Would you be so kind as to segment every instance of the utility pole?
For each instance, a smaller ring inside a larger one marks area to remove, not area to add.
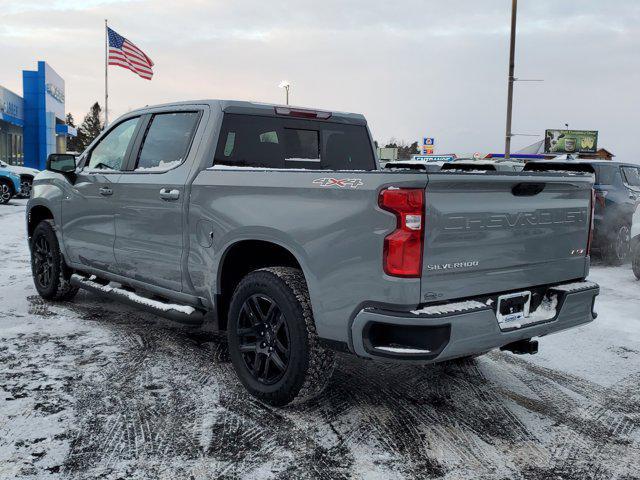
[[[513,90],[514,78],[515,54],[516,27],[517,5],[517,0],[512,0],[511,26],[510,43],[509,69],[508,84],[507,109],[506,127],[505,148],[505,159],[509,159],[511,151],[512,125]]]

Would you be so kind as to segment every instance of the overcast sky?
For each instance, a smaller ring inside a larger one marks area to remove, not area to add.
[[[503,152],[504,141],[510,0],[282,1],[271,0],[231,1],[184,0],[177,2],[118,0],[0,0],[0,84],[22,94],[21,69],[36,67],[36,60],[44,59],[66,80],[66,106],[79,123],[93,101],[104,102],[104,19],[108,17],[111,27],[143,49],[155,62],[153,81],[146,81],[119,67],[110,67],[110,111],[116,116],[143,105],[178,100],[205,98],[242,99],[267,102],[283,102],[284,94],[277,84],[285,78],[292,83],[291,100],[294,105],[365,113],[375,138],[384,143],[391,137],[411,141],[427,136],[436,137],[436,152]],[[599,129],[599,143],[617,155],[617,160],[635,160],[640,144],[640,0],[519,0],[516,77],[541,79],[545,82],[518,83],[515,88],[514,133],[543,135],[545,128]],[[515,149],[537,140],[533,137],[515,137]]]

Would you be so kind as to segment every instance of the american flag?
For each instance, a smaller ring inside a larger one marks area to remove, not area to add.
[[[107,26],[109,50],[108,55],[108,64],[119,66],[130,70],[146,80],[151,80],[153,73],[152,68],[154,64],[152,60],[141,50],[128,40],[120,35]]]

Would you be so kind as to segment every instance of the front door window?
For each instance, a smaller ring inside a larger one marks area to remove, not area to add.
[[[88,166],[89,170],[118,171],[122,169],[128,148],[140,118],[132,118],[119,124],[110,131],[91,152]]]

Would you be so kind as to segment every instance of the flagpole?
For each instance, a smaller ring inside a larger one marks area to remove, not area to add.
[[[105,19],[105,108],[104,113],[105,111],[104,119],[105,117],[104,126],[106,128],[108,124],[108,30],[107,19]]]

